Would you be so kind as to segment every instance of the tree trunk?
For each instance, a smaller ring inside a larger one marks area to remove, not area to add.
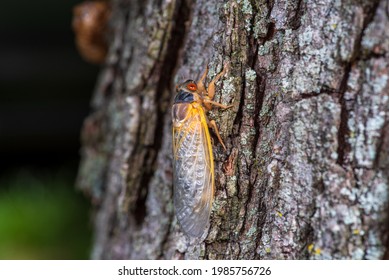
[[[114,0],[112,6],[110,50],[97,85],[93,101],[93,113],[86,119],[83,131],[83,154],[78,181],[79,187],[89,194],[95,206],[95,239],[92,258],[103,259],[379,259],[384,257],[388,245],[389,141],[389,9],[387,0],[362,1],[354,0],[331,1],[243,0],[227,1],[152,0],[144,1]],[[218,73],[226,62],[230,64],[230,71],[217,83],[216,102],[235,105],[232,109],[210,111],[211,119],[215,119],[227,148],[227,152],[214,140],[214,152],[216,188],[208,237],[198,244],[180,232],[173,210],[171,110],[175,84],[190,78],[195,79],[209,65],[208,81]]]

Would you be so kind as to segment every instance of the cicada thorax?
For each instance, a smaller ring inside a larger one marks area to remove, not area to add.
[[[191,112],[191,107],[192,107],[191,103],[194,102],[194,97],[192,93],[180,90],[177,94],[174,100],[174,104],[172,110],[172,115],[173,125],[176,127],[180,126],[182,123],[188,117],[188,113]]]

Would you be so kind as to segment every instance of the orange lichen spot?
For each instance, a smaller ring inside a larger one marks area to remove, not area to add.
[[[281,212],[277,211],[277,215],[280,217],[283,217],[283,214]]]
[[[72,26],[75,33],[75,39],[77,48],[81,56],[87,61],[91,63],[99,64],[104,62],[107,53],[108,47],[106,35],[107,29],[107,23],[110,16],[110,9],[107,1],[87,1],[76,5],[73,9],[73,17]]]
[[[314,244],[310,244],[309,246],[308,244],[308,251],[311,253],[314,247]]]
[[[353,232],[354,235],[359,235],[360,234],[360,230],[358,229],[354,229]]]

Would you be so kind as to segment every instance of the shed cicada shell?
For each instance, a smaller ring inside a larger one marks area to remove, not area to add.
[[[174,202],[177,219],[183,231],[188,235],[195,237],[201,237],[208,227],[210,214],[214,195],[214,164],[211,140],[208,127],[212,127],[223,148],[226,149],[218,131],[216,124],[213,120],[208,120],[205,113],[211,109],[212,105],[226,109],[232,107],[223,105],[212,100],[215,94],[215,84],[226,71],[226,66],[209,84],[207,90],[204,85],[204,81],[208,71],[208,66],[197,84],[194,80],[188,80],[176,86],[176,94],[172,110],[173,132],[173,162],[174,184]]]
[[[75,33],[75,40],[78,51],[85,60],[91,63],[100,64],[104,62],[108,51],[108,41],[107,37],[108,29],[108,22],[111,16],[110,5],[108,1],[85,1],[73,7],[73,15],[72,26]]]

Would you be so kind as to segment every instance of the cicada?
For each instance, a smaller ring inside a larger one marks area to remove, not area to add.
[[[206,112],[210,110],[213,105],[226,109],[231,107],[212,101],[215,94],[215,84],[226,71],[226,67],[210,82],[206,90],[204,82],[208,72],[208,66],[205,71],[197,83],[193,80],[188,80],[176,86],[176,94],[172,108],[173,136],[173,162],[174,184],[174,202],[176,215],[179,223],[183,231],[188,235],[195,237],[201,237],[208,227],[210,214],[214,195],[214,178],[215,180],[213,154],[210,133],[208,127],[212,127],[216,135],[225,150],[225,146],[221,138],[214,120],[209,121],[206,116]]]

